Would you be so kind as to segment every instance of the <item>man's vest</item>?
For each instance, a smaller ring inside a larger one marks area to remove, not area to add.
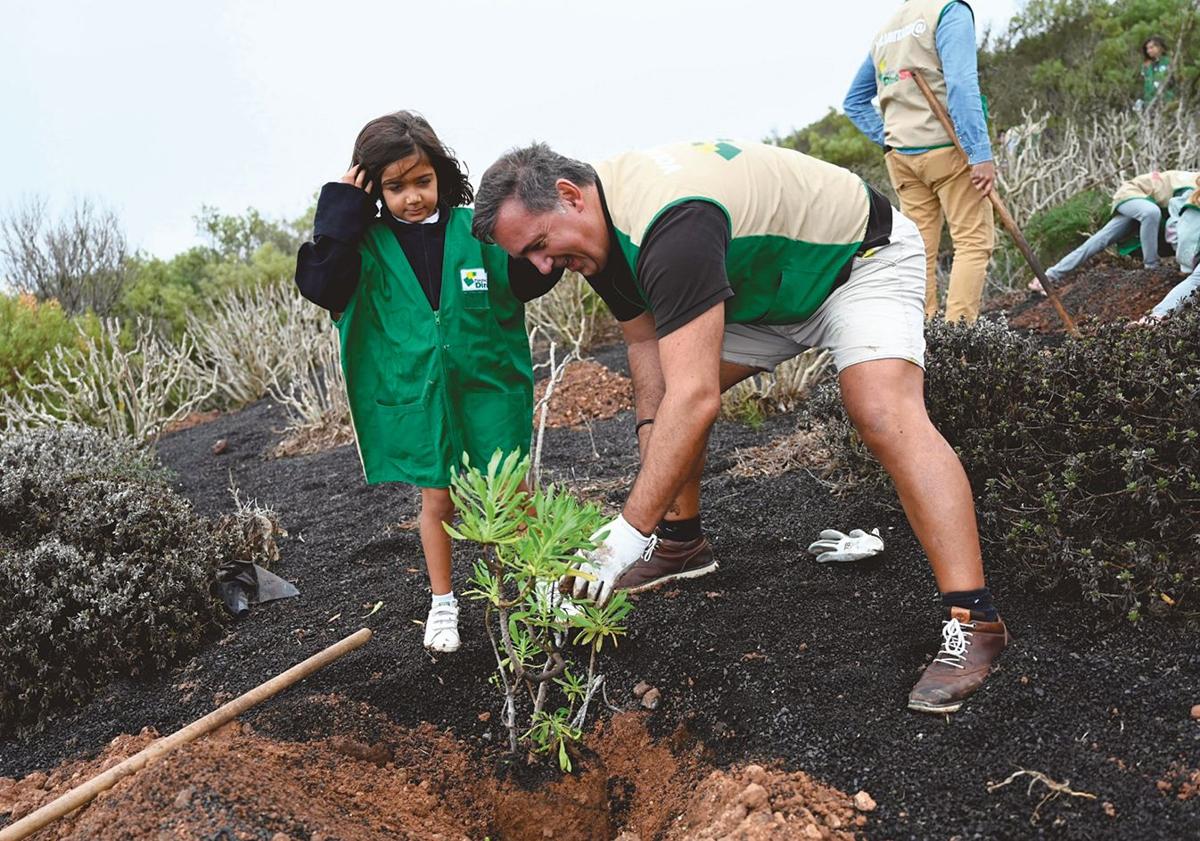
[[[936,30],[943,13],[958,0],[908,0],[876,35],[870,51],[875,69],[878,97],[884,125],[885,143],[895,149],[936,148],[954,144],[931,109],[927,100],[912,77],[911,71],[918,69],[943,106],[947,106],[947,89],[936,44]]]
[[[704,200],[719,206],[729,219],[731,238],[726,259],[727,277],[735,294],[726,304],[726,322],[782,324],[804,321],[826,300],[843,270],[864,242],[871,203],[865,182],[847,170],[791,150],[751,141],[720,140],[712,142],[684,143],[624,154],[595,166],[624,258],[636,277],[638,256],[647,232],[663,212],[685,201]]]
[[[1137,176],[1121,184],[1113,197],[1112,208],[1114,212],[1120,204],[1133,199],[1145,199],[1151,201],[1165,209],[1173,196],[1185,192],[1189,192],[1197,187],[1197,173],[1192,171],[1174,171],[1155,171]]]
[[[404,482],[423,487],[448,487],[451,473],[461,467],[463,452],[468,453],[472,464],[482,468],[496,449],[528,451],[532,424],[532,371],[522,305],[510,291],[507,274],[508,258],[497,246],[483,245],[470,234],[472,210],[454,207],[447,222],[439,310],[434,312],[394,233],[382,220],[370,225],[358,249],[363,262],[355,294],[337,323],[352,420],[367,483]]]

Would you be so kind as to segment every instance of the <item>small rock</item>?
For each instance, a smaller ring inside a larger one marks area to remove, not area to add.
[[[661,692],[656,688],[651,688],[641,696],[641,706],[647,709],[652,710],[656,709],[659,705],[661,698]]]
[[[488,710],[483,712],[479,713],[477,717],[479,721],[483,722],[487,722],[491,719],[491,714]]]
[[[228,450],[228,440],[223,438],[218,440],[211,446],[211,451],[214,456],[222,454]]]
[[[855,808],[860,811],[865,812],[874,811],[877,805],[873,798],[866,792],[861,790],[855,794],[853,799]]]
[[[798,647],[798,651],[802,652],[806,652],[809,647],[807,643],[801,642]]]
[[[1191,707],[1190,714],[1191,719],[1196,720],[1200,720],[1200,704],[1197,704]]]
[[[766,777],[765,769],[761,766],[756,764],[746,765],[744,770],[746,777],[750,782],[762,785],[765,781]]]
[[[649,690],[653,688],[650,684],[644,681],[640,681],[633,687],[633,694],[635,698],[642,698]]]
[[[1160,779],[1155,784],[1157,789],[1162,792],[1167,793],[1171,792],[1173,788],[1172,783],[1166,780]]]
[[[189,807],[195,792],[195,787],[189,786],[178,792],[173,802],[174,809],[185,809]]]
[[[627,830],[623,830],[613,841],[641,841],[640,836],[636,833]]]
[[[1023,675],[1019,677],[1019,682],[1023,685],[1028,685],[1030,682],[1029,676]]]
[[[809,824],[805,825],[804,832],[805,836],[815,839],[821,839],[823,835],[822,830],[814,824]]]
[[[769,801],[768,794],[764,787],[756,783],[750,783],[742,792],[739,796],[738,802],[748,810],[756,810],[767,806]]]
[[[272,836],[271,841],[291,841],[291,837],[287,833],[281,832],[277,832]]]
[[[1113,803],[1106,801],[1102,804],[1103,811],[1110,818],[1116,817],[1117,813],[1116,809]]]
[[[544,827],[542,832],[542,836],[549,839],[554,837],[554,829],[551,827]]]

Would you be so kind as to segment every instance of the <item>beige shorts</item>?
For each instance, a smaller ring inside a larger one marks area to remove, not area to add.
[[[849,279],[829,296],[812,316],[800,323],[782,325],[726,324],[721,359],[732,363],[772,371],[779,364],[813,347],[830,350],[837,370],[870,360],[900,358],[924,367],[925,340],[924,335],[926,268],[923,240],[914,223],[894,209],[891,242],[866,256],[855,258]]]

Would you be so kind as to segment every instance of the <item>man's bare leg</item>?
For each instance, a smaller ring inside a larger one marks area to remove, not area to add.
[[[703,532],[700,517],[700,484],[704,466],[708,432],[706,430],[704,446],[694,460],[683,484],[656,529],[659,540],[653,553],[646,563],[636,565],[618,582],[618,588],[630,592],[639,592],[657,587],[667,582],[703,576],[719,568],[711,544]],[[759,370],[720,362],[720,390],[725,390]],[[651,423],[639,428],[639,446],[643,459],[653,433]],[[638,417],[653,417],[653,411],[643,393],[643,399],[638,400]]]
[[[844,369],[839,376],[844,405],[857,430],[892,478],[913,531],[924,548],[948,610],[942,633],[942,647],[908,696],[909,709],[944,715],[958,710],[965,699],[982,686],[994,662],[1009,642],[1007,630],[992,604],[985,582],[973,499],[969,482],[956,454],[929,420],[923,399],[923,371],[916,365],[899,359],[864,362]]]
[[[979,589],[985,584],[974,504],[970,485],[957,455],[928,418],[923,395],[924,373],[919,366],[898,358],[865,362],[845,368],[839,376],[843,401],[852,423],[893,480],[902,505],[913,530],[929,558],[938,587],[943,593]]]
[[[706,458],[706,447],[694,464],[683,487],[672,503],[664,519],[669,520],[679,520],[688,519],[698,516],[700,511],[700,484]],[[722,360],[720,364],[720,385],[722,393],[748,377],[761,373],[763,369],[750,367]],[[648,425],[639,430],[639,447],[644,457],[645,447],[650,438]]]

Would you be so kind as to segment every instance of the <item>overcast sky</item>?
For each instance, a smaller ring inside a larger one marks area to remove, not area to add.
[[[473,182],[502,150],[537,139],[575,157],[590,159],[663,142],[721,136],[759,138],[805,125],[839,103],[875,32],[896,5],[895,0],[776,1],[606,0],[584,4],[567,0],[424,0],[420,2],[206,0],[202,2],[4,0],[0,31],[0,213],[30,194],[45,196],[58,211],[85,195],[117,210],[133,246],[166,258],[198,242],[192,217],[204,203],[234,214],[253,206],[270,217],[299,215],[322,183],[339,177],[347,165],[354,137],[368,119],[401,108],[419,110],[470,167]],[[989,23],[1000,32],[1023,0],[979,0],[973,4],[980,38]]]

